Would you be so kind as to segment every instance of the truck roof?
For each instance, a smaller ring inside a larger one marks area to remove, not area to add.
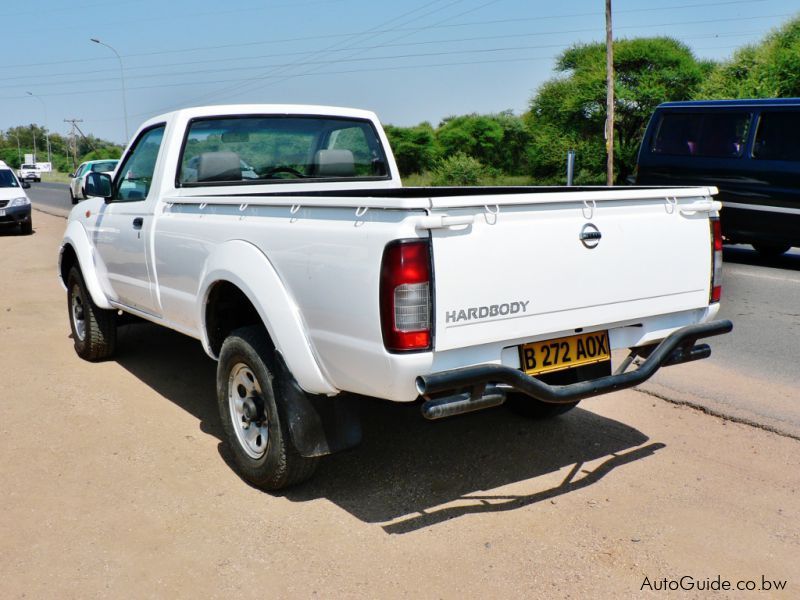
[[[146,126],[172,118],[179,117],[187,119],[211,116],[215,117],[226,116],[274,114],[287,115],[313,115],[337,117],[347,117],[373,120],[378,121],[377,115],[371,111],[353,108],[318,105],[290,104],[232,104],[230,105],[212,105],[184,108],[155,116],[145,122],[142,126]]]
[[[717,107],[744,107],[783,106],[800,106],[800,98],[769,98],[765,99],[742,99],[708,100],[680,101],[662,103],[656,108],[694,108]]]

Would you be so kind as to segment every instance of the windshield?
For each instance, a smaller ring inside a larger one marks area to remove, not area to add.
[[[7,169],[0,169],[0,188],[16,188],[20,186],[16,178],[11,170]]]
[[[386,178],[388,174],[386,159],[375,129],[368,120],[312,116],[287,117],[283,116],[249,116],[241,117],[198,119],[190,124],[181,160],[179,183],[198,184],[214,182],[236,182],[293,181],[315,179],[343,179]]]
[[[114,170],[118,161],[114,160],[115,161],[109,161],[91,164],[91,171],[96,172],[109,172]]]

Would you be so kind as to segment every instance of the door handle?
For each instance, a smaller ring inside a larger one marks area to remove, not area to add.
[[[133,228],[137,230],[138,230],[142,229],[143,225],[143,217],[137,217],[133,219]]]

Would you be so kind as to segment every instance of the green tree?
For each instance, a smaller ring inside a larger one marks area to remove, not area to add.
[[[800,96],[800,17],[793,19],[777,30],[768,35],[761,43],[744,47],[736,51],[732,59],[719,65],[700,86],[697,97],[718,99],[731,98],[749,98],[794,97]]]
[[[532,139],[528,156],[535,177],[552,183],[564,181],[566,149],[575,149],[578,172],[576,183],[600,183],[604,181],[605,147],[604,135],[606,90],[605,85],[605,45],[600,43],[578,45],[566,50],[558,59],[555,70],[563,75],[545,83],[531,101],[526,121]],[[655,106],[664,101],[689,99],[693,96],[709,66],[699,62],[685,44],[671,38],[659,37],[619,40],[614,43],[615,93],[615,169],[618,181],[623,181],[633,170],[642,134]]]
[[[493,165],[494,161],[503,138],[503,130],[501,125],[489,116],[471,114],[463,116],[450,117],[444,120],[436,132],[437,142],[441,150],[442,156],[450,157],[460,153],[470,156],[487,165]]]

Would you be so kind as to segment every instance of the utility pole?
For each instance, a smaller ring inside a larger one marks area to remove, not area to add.
[[[607,185],[611,186],[614,182],[614,75],[613,52],[612,15],[611,0],[605,0],[606,33],[607,75],[607,115],[605,131],[607,155]]]
[[[73,171],[77,165],[77,139],[76,130],[81,131],[76,124],[84,121],[81,119],[64,119],[64,122],[71,124],[70,139],[71,137],[73,152]]]

